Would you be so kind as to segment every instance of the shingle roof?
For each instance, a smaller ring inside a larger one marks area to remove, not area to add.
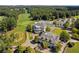
[[[55,35],[50,32],[45,32],[47,33],[42,33],[40,37],[42,37],[48,40],[51,40],[52,42],[53,43],[57,41],[59,37]]]
[[[37,22],[34,24],[42,27],[51,26],[53,25],[53,22],[49,21],[38,21],[40,22]]]

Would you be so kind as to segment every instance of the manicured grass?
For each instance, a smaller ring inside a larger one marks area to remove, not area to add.
[[[79,18],[79,14],[78,16],[75,16],[75,18]]]
[[[74,46],[72,48],[68,48],[68,46],[65,50],[65,53],[79,53],[79,42],[76,42]]]
[[[28,24],[32,24],[36,21],[31,21],[29,17],[29,14],[25,13],[24,14],[20,14],[18,17],[17,28],[16,26],[16,31],[19,31],[24,32],[26,28],[26,27]]]
[[[56,28],[53,30],[53,34],[58,35],[60,35],[62,31],[62,29],[60,28]]]

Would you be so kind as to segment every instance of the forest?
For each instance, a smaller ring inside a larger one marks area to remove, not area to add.
[[[29,13],[32,15],[30,16],[32,19],[33,20],[51,20],[61,18],[69,18],[70,17],[79,15],[79,8],[74,7],[76,8],[72,7],[53,7],[47,6],[49,7],[31,7],[27,8]]]

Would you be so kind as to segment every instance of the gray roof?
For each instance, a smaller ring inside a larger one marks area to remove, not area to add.
[[[37,22],[33,25],[42,26],[40,27],[52,26],[53,24],[53,22],[51,21],[40,21],[38,22]]]
[[[42,33],[40,37],[41,39],[43,36],[44,39],[51,40],[52,43],[55,43],[58,39],[59,37],[50,32],[45,32],[47,33]]]

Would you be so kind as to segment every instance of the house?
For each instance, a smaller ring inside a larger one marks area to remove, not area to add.
[[[61,19],[61,18],[57,20],[58,22],[60,27],[63,28],[64,26],[63,25],[68,21],[71,26],[72,22],[75,22],[76,20],[76,18],[71,18]]]
[[[54,46],[54,45],[58,40],[59,42],[59,36],[57,36],[50,32],[43,32],[39,37],[39,41],[41,44],[43,40],[47,40],[49,42],[49,46]]]
[[[33,26],[33,31],[36,33],[45,32],[46,30],[47,25],[48,26],[53,27],[58,27],[63,28],[64,26],[63,25],[68,21],[71,25],[72,23],[72,18],[68,18],[64,19],[60,18],[59,19],[52,21],[42,21],[44,20],[37,22],[36,21],[34,25]]]
[[[43,21],[35,22],[35,24],[33,26],[33,31],[36,33],[45,32],[46,30],[47,25],[48,26],[53,27],[53,22],[51,21],[45,21],[41,20]]]
[[[37,33],[44,32],[46,28],[46,24],[40,22],[39,24],[39,22],[35,22],[34,26],[33,24],[33,29],[34,33]]]
[[[47,21],[38,21],[40,22],[35,22],[35,24],[33,26],[33,31],[36,33],[45,32],[46,31]]]
[[[43,41],[44,40],[51,41],[51,43],[55,43],[58,39],[59,41],[59,37],[50,32],[44,32],[40,35],[40,39],[41,37]]]
[[[40,33],[42,31],[41,26],[37,25],[34,25],[33,28],[34,33]]]
[[[64,19],[60,18],[58,19],[54,21],[53,20],[53,25],[57,26],[55,27],[59,27],[63,28],[65,26],[63,26],[69,19],[68,18]]]

